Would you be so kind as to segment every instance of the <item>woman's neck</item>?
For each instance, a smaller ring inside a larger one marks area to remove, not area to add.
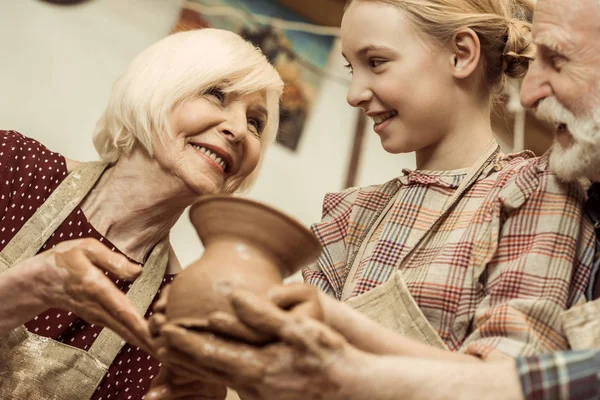
[[[129,155],[122,158],[113,166],[106,170],[98,182],[81,204],[82,210],[95,229],[129,257],[143,263],[154,245],[167,235],[187,206],[191,204],[198,195],[193,193],[178,179],[160,167],[156,161],[148,156],[145,151],[135,150]]]
[[[416,164],[418,170],[450,170],[467,168],[473,165],[494,138],[491,126],[490,110],[472,109],[463,109],[462,114],[458,114],[447,132],[443,135],[441,140],[416,152]]]

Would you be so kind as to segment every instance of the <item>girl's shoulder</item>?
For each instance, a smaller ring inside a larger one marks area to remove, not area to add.
[[[398,188],[399,184],[398,179],[395,178],[382,184],[378,184],[361,187],[352,187],[336,192],[332,192],[326,193],[323,201],[322,218],[334,218],[338,216],[347,214],[353,207],[360,207],[375,210],[384,205],[389,198],[393,195]]]

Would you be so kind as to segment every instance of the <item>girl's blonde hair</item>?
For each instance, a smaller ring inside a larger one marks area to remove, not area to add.
[[[422,32],[442,45],[448,43],[460,29],[467,27],[473,30],[479,37],[485,78],[489,92],[493,100],[504,93],[506,78],[522,79],[525,75],[530,62],[535,55],[535,48],[531,41],[531,25],[527,19],[528,7],[515,0],[347,0],[346,7],[355,2],[367,2],[388,4],[397,7]]]
[[[279,101],[283,87],[283,82],[274,68],[259,49],[233,32],[209,28],[172,34],[146,49],[135,58],[114,85],[107,107],[97,123],[93,138],[94,145],[102,159],[109,162],[116,162],[123,154],[127,154],[139,143],[149,154],[153,156],[153,139],[157,136],[161,140],[171,134],[171,117],[175,108],[185,102],[201,96],[214,87],[218,87],[227,93],[234,92],[242,95],[260,92],[265,93],[268,121],[261,138],[261,156],[268,144],[274,140],[279,125]],[[239,192],[247,189],[254,181],[259,167],[240,185]]]

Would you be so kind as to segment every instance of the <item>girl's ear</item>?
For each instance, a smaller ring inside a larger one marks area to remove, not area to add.
[[[464,79],[470,77],[477,68],[479,64],[481,54],[480,43],[478,36],[471,28],[463,28],[455,34],[450,44],[451,46],[451,59],[453,74],[457,79]]]

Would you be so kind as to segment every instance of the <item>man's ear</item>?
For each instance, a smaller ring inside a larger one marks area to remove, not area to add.
[[[456,32],[450,43],[451,59],[453,74],[457,79],[465,79],[472,75],[479,65],[481,55],[481,51],[479,38],[473,30],[469,28],[464,28]]]

